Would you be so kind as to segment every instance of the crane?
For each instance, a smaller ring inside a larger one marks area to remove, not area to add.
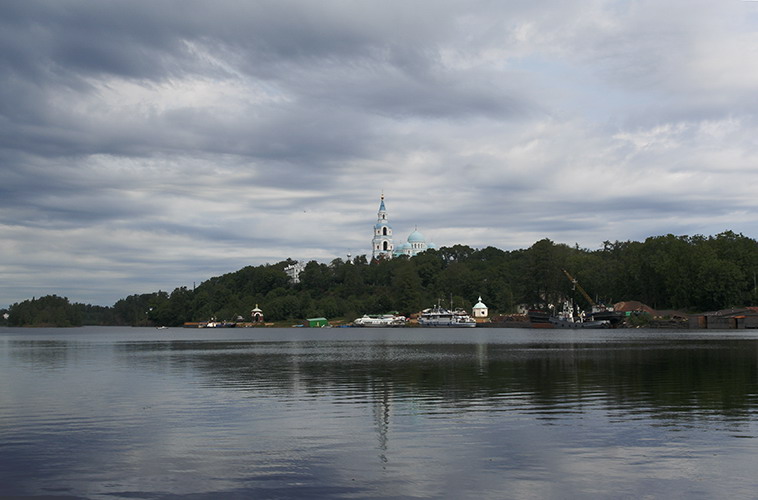
[[[563,272],[571,282],[574,286],[582,295],[588,302],[593,309],[598,307],[594,300],[590,297],[588,293],[584,290],[578,282],[568,271],[564,269]]]

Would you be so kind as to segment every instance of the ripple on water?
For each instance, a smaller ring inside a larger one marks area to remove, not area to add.
[[[52,490],[89,498],[186,496],[196,498],[235,497],[449,497],[497,496],[550,498],[600,496],[609,490],[635,496],[679,496],[684,492],[698,492],[701,497],[745,495],[758,472],[755,449],[757,374],[754,341],[700,339],[691,346],[678,337],[669,342],[658,333],[648,342],[637,332],[634,342],[618,340],[618,333],[560,336],[516,334],[512,342],[501,332],[470,333],[446,332],[404,340],[397,332],[335,338],[335,333],[318,332],[319,340],[288,336],[288,331],[244,332],[234,334],[250,338],[201,338],[197,331],[182,340],[118,337],[77,336],[69,342],[64,332],[53,343],[0,343],[0,378],[13,383],[0,385],[0,477],[11,495],[50,495]]]

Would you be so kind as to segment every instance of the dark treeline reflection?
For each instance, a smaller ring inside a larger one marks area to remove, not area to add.
[[[12,340],[8,342],[10,357],[36,368],[41,368],[49,370],[60,369],[64,368],[71,358],[77,358],[81,350],[86,349],[86,346],[75,342],[60,340]]]
[[[585,405],[623,412],[686,418],[697,414],[718,415],[741,418],[755,409],[758,384],[758,344],[752,340],[720,340],[716,341],[685,341],[555,344],[436,344],[348,342],[169,342],[119,345],[119,350],[128,351],[130,362],[144,363],[143,368],[189,370],[209,386],[250,391],[259,396],[285,394],[289,397],[327,396],[369,401],[384,400],[389,395],[394,400],[412,400],[427,413],[447,408],[497,411],[522,408],[539,408],[546,413],[568,410],[575,412]]]

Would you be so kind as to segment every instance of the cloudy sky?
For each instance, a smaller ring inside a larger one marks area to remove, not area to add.
[[[758,2],[734,0],[423,1],[234,1],[12,1],[0,2],[0,307],[50,292],[91,304],[110,305],[127,295],[188,286],[242,267],[294,259],[328,262],[339,256],[367,254],[382,191],[396,236],[404,238],[416,227],[439,246],[526,248],[542,238],[595,250],[606,240],[637,240],[664,233],[713,235],[728,229],[758,238]]]

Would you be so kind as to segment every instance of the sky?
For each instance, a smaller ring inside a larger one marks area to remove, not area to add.
[[[595,250],[605,241],[641,241],[654,235],[714,235],[727,230],[758,238],[758,2],[731,0],[424,1],[195,0],[61,1],[12,0],[0,3],[0,307],[47,294],[66,296],[72,301],[109,306],[128,295],[187,287],[249,265],[273,264],[287,259],[324,261],[371,253],[371,238],[382,192],[397,243],[417,228],[439,247],[459,244],[508,250],[527,248],[542,238]]]

